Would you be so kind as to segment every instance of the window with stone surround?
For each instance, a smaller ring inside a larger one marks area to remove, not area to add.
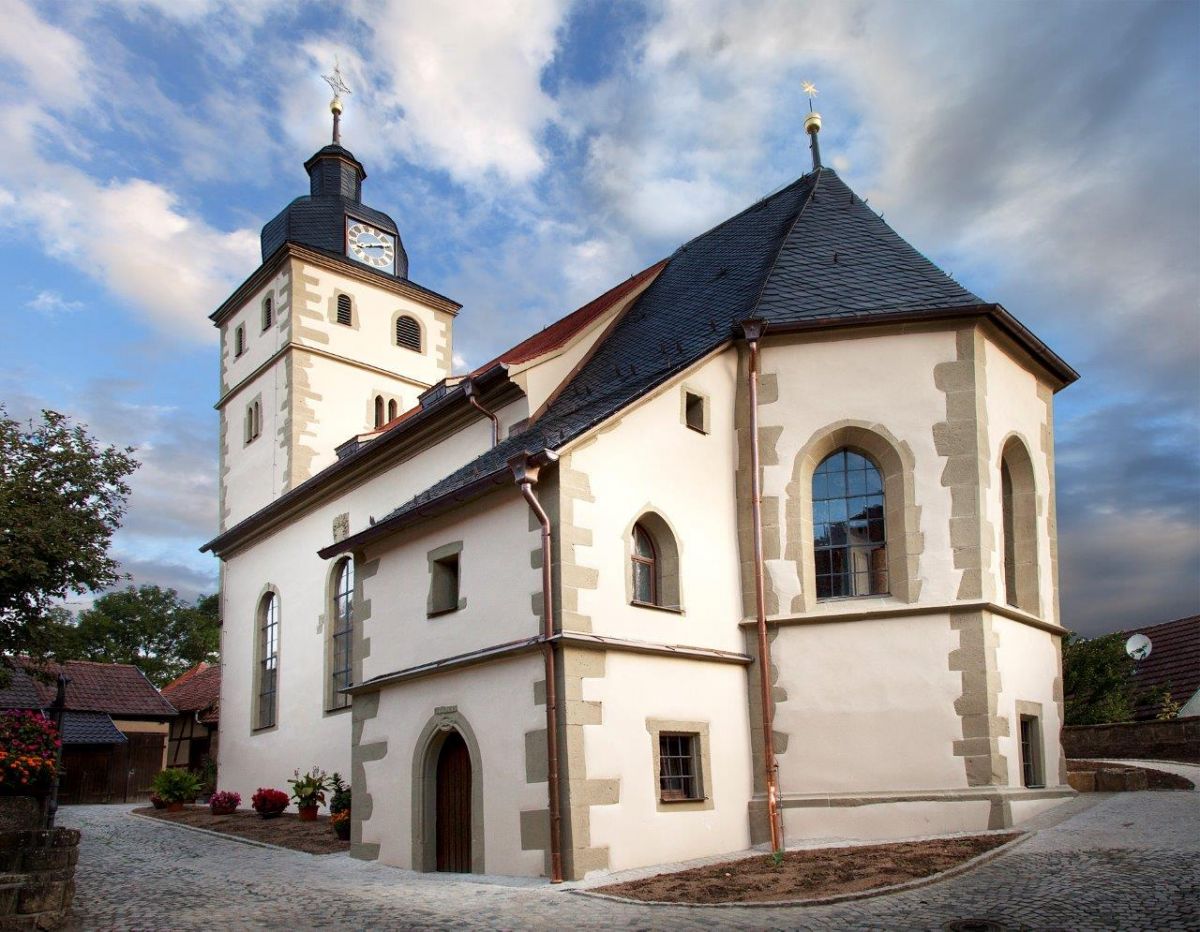
[[[457,611],[466,607],[466,600],[460,597],[460,580],[462,541],[457,541],[437,548],[427,554],[430,573],[430,587],[427,602],[427,616],[432,617],[442,615]]]
[[[670,528],[659,514],[649,511],[641,515],[634,524],[631,532],[629,558],[630,564],[630,600],[633,605],[677,610],[681,610],[679,559],[678,545]]]
[[[238,325],[235,330],[234,339],[234,352],[235,358],[244,354],[246,350],[245,332],[244,325]]]
[[[352,326],[353,322],[352,302],[350,297],[344,293],[337,295],[336,323],[346,326]]]
[[[279,601],[277,593],[269,590],[259,602],[256,637],[256,685],[253,722],[252,727],[257,730],[273,727],[277,722],[277,707],[279,664]]]
[[[265,332],[274,323],[274,315],[273,300],[271,296],[266,296],[262,303],[262,328]]]
[[[712,767],[708,722],[647,718],[646,727],[651,743],[656,809],[660,812],[709,810],[714,807],[714,789],[712,785]]]
[[[418,352],[422,350],[421,329],[419,324],[412,316],[402,315],[396,319],[395,328],[395,335],[396,345],[405,348]]]
[[[354,564],[352,558],[346,557],[336,565],[333,578],[334,582],[332,597],[330,634],[329,638],[330,678],[327,708],[331,710],[346,708],[352,703],[350,697],[339,691],[352,685],[353,600],[354,596]]]
[[[889,594],[883,479],[879,469],[868,456],[849,448],[841,448],[825,458],[815,470],[812,481],[813,537],[817,599],[830,599]]]

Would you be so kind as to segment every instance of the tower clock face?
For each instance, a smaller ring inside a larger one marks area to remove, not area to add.
[[[365,265],[390,272],[394,271],[395,253],[395,244],[393,236],[366,223],[348,217],[346,221],[346,248],[348,256]]]

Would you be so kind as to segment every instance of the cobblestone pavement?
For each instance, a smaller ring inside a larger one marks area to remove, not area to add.
[[[956,919],[988,919],[1008,930],[1200,930],[1200,794],[1175,791],[1095,795],[1074,800],[1032,822],[1039,833],[1006,854],[967,873],[917,889],[823,907],[705,908],[632,906],[586,897],[538,881],[420,874],[352,860],[344,855],[316,856],[254,847],[130,816],[128,806],[73,807],[62,810],[60,822],[85,832],[77,878],[75,929],[438,929],[442,928],[535,929],[792,928],[822,930],[940,930]]]

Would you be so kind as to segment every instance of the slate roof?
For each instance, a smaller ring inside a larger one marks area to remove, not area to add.
[[[776,325],[946,316],[947,310],[984,307],[986,302],[956,282],[896,234],[845,185],[833,170],[823,167],[800,178],[680,247],[623,316],[579,373],[529,429],[508,438],[376,522],[375,526],[321,552],[324,557],[387,532],[388,527],[426,513],[434,503],[467,498],[508,480],[506,461],[515,454],[556,448],[609,417],[732,338],[739,322],[757,315]]]
[[[71,681],[67,687],[66,708],[71,711],[103,712],[118,717],[151,718],[170,718],[176,715],[176,710],[158,691],[137,667],[124,664],[111,664],[88,661],[68,661],[61,663],[47,663],[44,670],[55,679],[61,670]],[[34,682],[45,708],[49,707],[55,698],[56,686],[53,679],[48,682],[34,678]]]
[[[40,693],[32,678],[20,664],[9,664],[5,658],[0,658],[0,663],[7,664],[10,677],[9,684],[0,691],[0,709],[41,709],[43,705]]]
[[[219,665],[210,665],[202,661],[161,690],[164,698],[168,700],[173,707],[184,713],[197,713],[200,721],[207,724],[217,724],[219,720],[219,705],[221,678],[221,669]]]
[[[1185,704],[1200,688],[1200,614],[1160,624],[1132,629],[1125,633],[1130,635],[1136,632],[1146,635],[1151,641],[1151,655],[1138,663],[1135,669],[1134,682],[1137,688],[1169,688],[1173,700]],[[1154,718],[1159,710],[1158,703],[1141,706],[1136,710],[1135,718]]]
[[[126,742],[127,738],[115,725],[110,715],[104,712],[88,711],[65,711],[63,717],[62,740],[65,745],[84,744],[117,744]]]

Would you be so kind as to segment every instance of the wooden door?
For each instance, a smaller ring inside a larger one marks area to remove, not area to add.
[[[116,752],[114,745],[71,745],[63,748],[63,771],[60,778],[59,801],[60,805],[107,803],[113,801],[110,787],[114,768],[119,768],[123,753]]]
[[[469,751],[461,735],[453,730],[443,744],[439,754],[436,779],[436,867],[437,871],[471,873],[471,764]]]
[[[131,732],[126,735],[128,741],[126,745],[126,767],[122,783],[123,797],[126,802],[147,800],[151,792],[153,779],[158,772],[163,769],[163,755],[166,736],[160,733],[143,733]]]

